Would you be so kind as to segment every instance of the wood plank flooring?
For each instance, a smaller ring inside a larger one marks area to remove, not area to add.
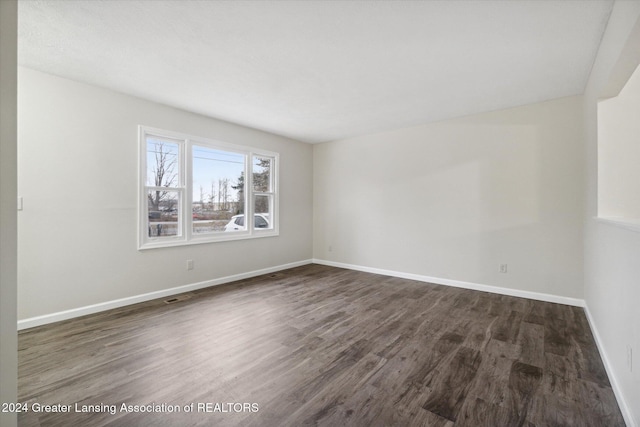
[[[71,405],[71,413],[29,411],[19,414],[19,426],[516,426],[621,426],[625,425],[582,309],[317,265],[310,265],[181,295],[178,302],[170,304],[157,300],[27,330],[19,334],[19,401],[29,404]],[[122,405],[165,405],[164,411],[150,413],[122,411]],[[94,411],[76,412],[75,405],[93,405]],[[178,405],[179,412],[166,412],[170,405]],[[194,410],[188,413],[183,408],[193,402]]]

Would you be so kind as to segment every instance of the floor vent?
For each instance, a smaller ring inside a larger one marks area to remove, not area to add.
[[[190,295],[180,295],[178,296],[172,297],[163,301],[166,304],[173,304],[179,302],[184,301],[190,298]]]

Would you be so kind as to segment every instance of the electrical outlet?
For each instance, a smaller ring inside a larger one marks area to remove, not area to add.
[[[508,265],[506,264],[500,264],[499,271],[501,273],[507,273],[508,269]]]
[[[332,252],[332,246],[330,246],[332,245],[328,246],[328,251],[331,252]]]
[[[187,270],[192,270],[194,269],[194,265],[193,260],[187,260],[186,266],[187,264]]]
[[[627,365],[630,372],[632,372],[633,364],[633,356],[632,347],[629,345],[627,345]]]

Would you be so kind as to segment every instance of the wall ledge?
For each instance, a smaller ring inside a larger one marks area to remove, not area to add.
[[[610,217],[602,217],[598,216],[593,218],[599,222],[633,231],[640,232],[640,218],[632,218]]]

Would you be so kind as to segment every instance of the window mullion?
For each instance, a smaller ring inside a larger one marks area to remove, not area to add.
[[[185,202],[183,209],[183,220],[186,239],[189,241],[192,239],[193,227],[193,160],[192,155],[193,149],[193,145],[190,140],[186,140],[185,143],[183,167],[184,175],[185,194],[183,197]]]
[[[254,216],[253,207],[254,203],[253,186],[253,153],[247,153],[245,162],[246,178],[245,207],[245,222],[246,228],[250,235],[254,233],[254,222],[253,220]]]
[[[145,189],[149,191],[183,191],[187,188],[181,187],[175,187],[155,186],[145,186]]]

